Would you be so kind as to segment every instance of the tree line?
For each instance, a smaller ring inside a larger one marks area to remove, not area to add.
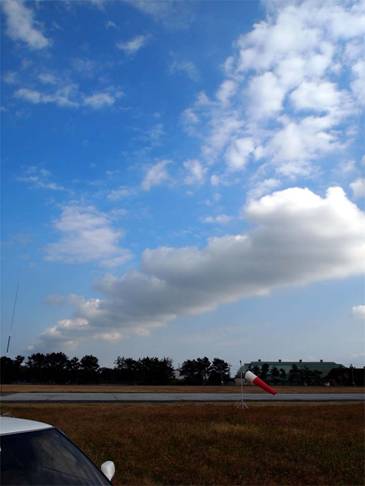
[[[207,357],[185,360],[179,368],[175,369],[171,358],[144,357],[137,360],[120,356],[115,360],[113,367],[103,367],[99,365],[98,358],[92,355],[86,355],[81,358],[74,357],[70,358],[61,351],[51,353],[34,353],[26,358],[20,355],[12,359],[3,355],[0,359],[0,371],[1,383],[82,384],[114,384],[137,385],[172,385],[176,384],[197,385],[223,385],[234,382],[230,372],[230,365],[222,359],[218,358],[211,360]],[[334,368],[325,376],[319,371],[306,368],[300,368],[294,364],[288,372],[281,368],[271,367],[264,362],[261,367],[256,366],[251,369],[254,373],[272,385],[317,386],[325,384],[347,386],[365,386],[365,368],[344,367]]]
[[[207,357],[188,360],[184,361],[176,374],[171,358],[144,357],[139,359],[129,358],[118,356],[112,368],[99,366],[98,358],[92,355],[85,355],[80,359],[76,357],[70,358],[62,352],[55,352],[51,353],[34,353],[26,358],[20,355],[12,359],[3,355],[0,359],[0,365],[1,383],[7,384],[12,383],[72,384],[99,384],[156,385],[182,384],[197,385],[219,385],[228,383],[231,379],[230,374],[230,365],[220,358],[215,358],[211,361]]]

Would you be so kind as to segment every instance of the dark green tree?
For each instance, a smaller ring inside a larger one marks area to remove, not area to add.
[[[250,371],[252,371],[255,375],[260,376],[261,372],[261,370],[259,366],[255,365]]]
[[[303,369],[299,369],[297,365],[293,364],[291,369],[289,371],[289,380],[288,380],[290,385],[302,386],[304,383],[304,371]]]
[[[268,382],[271,384],[275,385],[279,383],[280,383],[280,373],[277,367],[273,367],[270,371],[270,373],[268,377]]]
[[[45,354],[45,362],[44,371],[46,378],[45,378],[48,383],[58,383],[56,384],[66,383],[67,379],[67,369],[68,359],[66,355],[62,352],[54,352]]]
[[[283,368],[280,368],[279,372],[280,382],[282,385],[286,385],[288,382],[288,378],[286,372]]]
[[[269,365],[267,363],[263,363],[262,368],[261,366],[260,377],[261,378],[266,381],[269,371]]]
[[[47,380],[46,365],[46,358],[45,354],[41,353],[34,353],[28,357],[26,364],[31,382],[43,383]]]
[[[174,370],[172,366],[172,360],[168,358],[160,359],[156,357],[146,357],[139,360],[139,380],[140,384],[151,385],[166,385],[172,382],[174,377]]]
[[[82,383],[98,383],[98,371],[99,369],[98,358],[92,355],[86,355],[81,358],[80,363],[80,377]]]
[[[127,358],[118,356],[114,363],[116,372],[116,378],[117,382],[125,384],[137,384],[139,380],[139,372],[140,370],[138,361],[131,358]]]
[[[222,359],[218,358],[214,358],[208,370],[208,385],[222,385],[230,381],[230,365]]]
[[[79,378],[80,364],[79,360],[77,357],[73,357],[67,361],[66,367],[67,381],[67,382],[71,383],[75,383],[74,384],[79,382]]]
[[[8,357],[4,356],[2,356],[0,360],[0,366],[1,382],[2,384],[6,384],[13,383],[17,381],[18,374],[18,370],[15,361]]]
[[[209,375],[209,369],[211,364],[208,358],[205,357],[196,359],[184,361],[180,369],[180,373],[183,377],[186,384],[195,385],[202,385],[207,383]]]

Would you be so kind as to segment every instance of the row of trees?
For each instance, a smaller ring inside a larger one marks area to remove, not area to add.
[[[22,356],[18,356],[13,359],[4,356],[0,358],[1,372],[1,383],[33,383],[56,384],[95,384],[100,383],[142,385],[160,385],[177,384],[200,385],[223,385],[232,381],[230,374],[230,365],[222,359],[215,358],[211,361],[206,357],[188,360],[184,361],[179,369],[175,371],[171,358],[146,357],[136,360],[119,356],[115,361],[112,368],[99,366],[98,358],[92,355],[85,355],[81,359],[74,357],[69,359],[63,352],[57,353],[35,353],[26,358]],[[344,367],[332,369],[326,377],[319,371],[306,368],[299,368],[294,364],[288,372],[281,368],[271,368],[264,362],[261,367],[253,367],[253,372],[272,385],[314,386],[326,384],[348,386],[364,386],[364,368]]]
[[[70,359],[62,352],[56,353],[35,353],[26,358],[22,356],[17,356],[13,359],[4,356],[0,358],[2,383],[14,383],[77,384],[112,383],[147,385],[164,385],[180,383],[195,385],[211,384],[218,385],[227,383],[230,379],[230,365],[223,360],[215,357],[212,362],[207,357],[184,361],[178,373],[183,380],[177,380],[171,358],[144,357],[136,360],[119,356],[115,361],[113,368],[99,366],[98,358],[92,355],[86,355],[79,359],[75,357]]]
[[[197,385],[222,385],[231,381],[230,372],[230,365],[223,360],[215,357],[211,363],[207,357],[184,361],[179,371],[181,376],[186,384]]]

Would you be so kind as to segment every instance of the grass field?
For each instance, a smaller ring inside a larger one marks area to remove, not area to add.
[[[172,405],[68,404],[3,405],[3,412],[8,412],[16,416],[49,422],[63,429],[98,465],[108,459],[114,460],[116,467],[115,485],[303,485],[364,485],[364,409],[362,404],[302,406],[298,405],[269,407],[253,405],[243,411],[235,405],[191,404]]]
[[[31,392],[86,392],[135,393],[231,393],[240,393],[240,386],[135,386],[113,385],[28,385],[0,385],[0,391],[4,393]],[[326,386],[310,387],[279,386],[275,387],[279,393],[365,393],[365,387],[324,387]],[[249,385],[244,387],[244,393],[265,393],[259,387]]]

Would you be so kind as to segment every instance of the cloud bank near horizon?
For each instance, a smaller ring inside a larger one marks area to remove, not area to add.
[[[350,277],[365,272],[365,214],[349,199],[340,187],[329,188],[324,198],[305,188],[294,187],[251,201],[244,209],[244,214],[253,227],[250,231],[240,234],[211,238],[203,249],[192,247],[146,249],[142,255],[140,268],[130,270],[120,277],[109,276],[98,282],[98,289],[103,298],[91,299],[73,295],[66,298],[74,310],[71,318],[61,320],[42,334],[36,348],[50,349],[77,346],[80,340],[97,339],[116,341],[131,334],[145,335],[180,316],[200,314],[214,309],[220,305],[246,298],[266,295],[281,287],[305,285],[324,280]]]

